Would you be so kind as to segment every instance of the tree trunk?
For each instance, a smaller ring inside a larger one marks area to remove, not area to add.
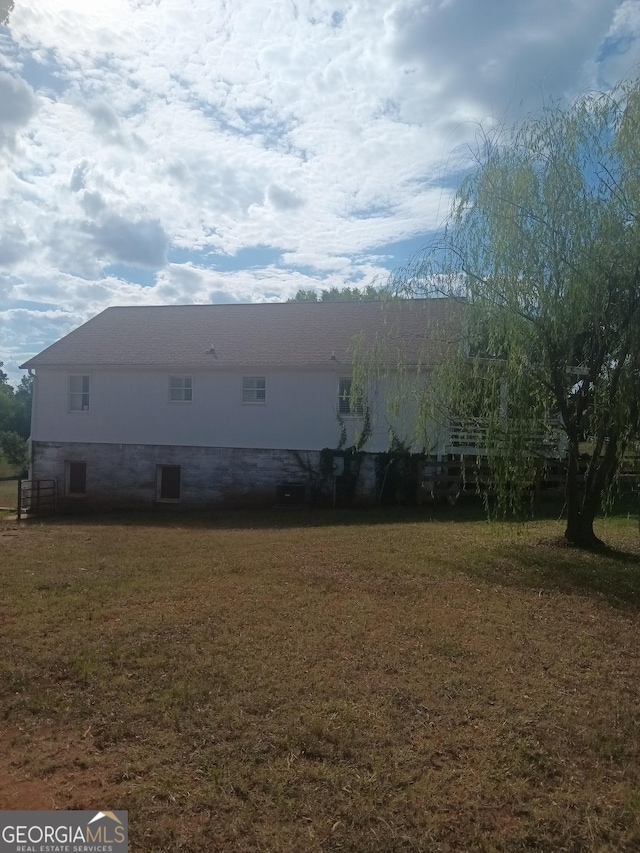
[[[597,459],[592,458],[588,475],[583,484],[578,483],[580,477],[578,442],[570,442],[566,484],[567,526],[564,534],[567,541],[574,546],[589,549],[601,548],[603,544],[593,531],[593,525],[596,515],[601,507],[602,498],[615,473],[616,465],[617,434],[613,434],[603,456]]]
[[[585,509],[573,513],[569,512],[568,517],[567,525],[564,536],[568,543],[577,547],[588,549],[594,549],[602,547],[603,543],[595,534],[593,528],[593,524],[596,513]]]

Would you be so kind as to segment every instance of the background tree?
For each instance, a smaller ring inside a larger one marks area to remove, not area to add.
[[[15,432],[25,440],[29,437],[31,413],[33,378],[29,376],[23,376],[18,386],[14,389],[8,382],[8,376],[2,369],[4,363],[0,361],[0,432],[6,431]]]
[[[0,434],[0,451],[8,463],[15,468],[23,470],[27,468],[28,464],[27,444],[22,436],[15,432],[11,431],[2,431]]]
[[[0,361],[0,431],[7,429],[12,422],[13,416],[13,399],[14,393],[13,389],[9,384],[7,375],[2,369],[4,363]]]
[[[610,94],[586,95],[565,109],[553,104],[502,139],[486,139],[473,172],[463,181],[442,238],[418,262],[395,277],[393,284],[401,293],[449,295],[466,301],[465,343],[458,356],[440,369],[422,406],[433,414],[483,418],[501,502],[513,505],[533,475],[542,447],[533,437],[548,432],[550,415],[560,413],[567,449],[566,477],[567,541],[583,547],[598,545],[592,523],[616,477],[628,445],[639,439],[640,413],[640,85],[636,83],[621,85]],[[586,465],[583,484],[579,470]]]
[[[4,457],[9,464],[15,467],[26,467],[27,447],[26,440],[29,436],[30,432],[32,393],[33,378],[25,375],[16,389],[9,385],[7,375],[2,369],[4,363],[0,362],[0,455]]]
[[[12,429],[25,440],[30,436],[31,423],[31,414],[33,391],[33,377],[29,375],[24,375],[14,392],[13,401],[13,408]]]
[[[311,289],[301,289],[291,298],[286,302],[324,302],[347,301],[362,301],[379,300],[388,298],[392,295],[386,286],[377,287],[373,285],[367,285],[363,290],[355,287],[346,287],[342,288],[332,287],[327,290],[318,291]]]

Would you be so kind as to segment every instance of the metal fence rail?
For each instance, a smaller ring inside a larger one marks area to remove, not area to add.
[[[24,517],[31,517],[37,515],[50,514],[56,511],[56,481],[52,479],[45,479],[41,480],[18,480],[18,503],[17,514],[18,520]]]

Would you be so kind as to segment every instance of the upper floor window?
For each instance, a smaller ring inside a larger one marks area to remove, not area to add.
[[[85,411],[89,411],[90,405],[90,375],[71,375],[69,378],[69,411],[76,412]]]
[[[169,400],[172,402],[192,402],[193,388],[193,381],[191,376],[170,376],[169,383]]]
[[[364,416],[364,404],[360,401],[356,402],[352,400],[352,378],[340,378],[338,392],[338,414],[348,416]]]
[[[245,403],[266,403],[266,377],[247,376],[243,377],[242,386],[242,401]]]

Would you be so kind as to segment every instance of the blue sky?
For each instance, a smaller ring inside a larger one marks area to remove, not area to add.
[[[590,88],[606,89],[619,79],[636,78],[640,59],[640,0],[262,0],[17,0],[7,26],[0,28],[0,354],[13,381],[19,380],[18,364],[109,305],[271,301],[285,300],[299,289],[382,283],[392,268],[403,265],[443,220],[479,127],[511,122],[540,107],[543,95],[569,99]]]

